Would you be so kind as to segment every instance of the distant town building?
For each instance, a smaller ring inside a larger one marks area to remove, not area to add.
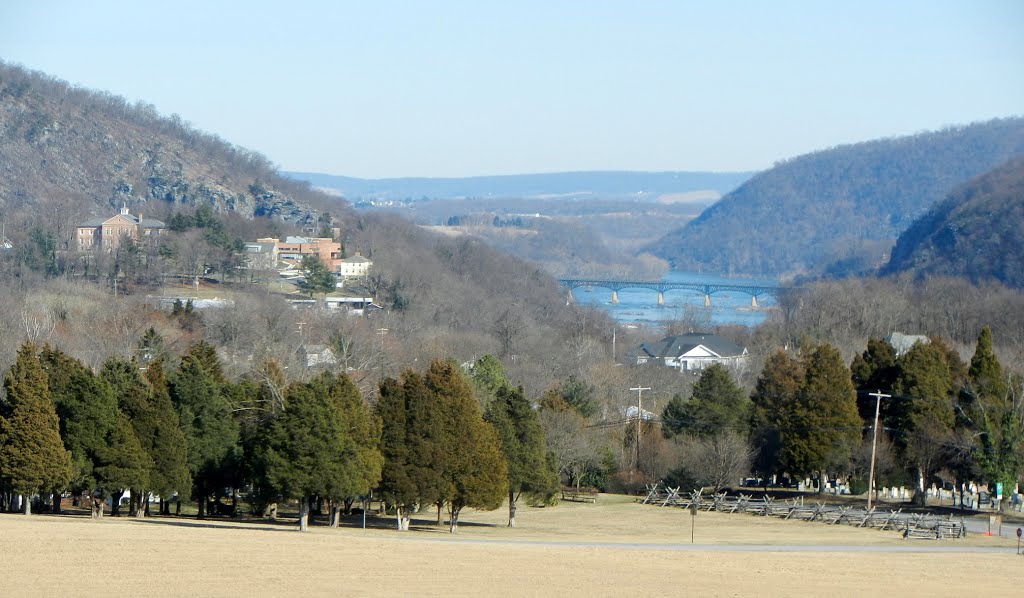
[[[246,260],[246,268],[253,270],[272,270],[276,268],[278,259],[278,247],[276,242],[247,242],[245,246],[244,252]]]
[[[372,266],[373,262],[357,252],[354,256],[343,259],[339,265],[338,274],[343,277],[359,277],[366,276]]]
[[[337,365],[337,360],[333,350],[329,346],[312,344],[310,345],[301,345],[297,351],[302,363],[305,368],[330,367]]]
[[[277,257],[282,260],[301,262],[304,256],[311,255],[320,258],[327,266],[331,272],[337,272],[342,261],[341,243],[330,238],[308,237],[286,237],[284,241],[273,238],[267,238],[257,239],[256,244],[273,243],[277,246]]]
[[[141,213],[137,216],[130,214],[125,204],[121,209],[119,214],[112,217],[92,219],[76,227],[74,239],[74,246],[81,251],[88,251],[98,249],[112,251],[118,247],[122,239],[126,236],[138,241],[163,234],[165,223],[154,219],[144,219]]]
[[[682,335],[670,336],[652,343],[644,343],[630,353],[635,359],[637,364],[656,364],[685,371],[699,371],[715,362],[731,367],[738,368],[745,364],[748,354],[746,349],[719,335],[708,333],[690,333]]]
[[[894,350],[897,356],[901,356],[910,350],[915,344],[919,343],[926,344],[930,343],[930,339],[926,336],[922,335],[908,335],[897,332],[893,332],[884,339]]]

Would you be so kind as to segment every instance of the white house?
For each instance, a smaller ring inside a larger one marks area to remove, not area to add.
[[[353,277],[366,276],[371,268],[373,262],[369,259],[357,252],[354,256],[341,260],[338,265],[338,274],[342,277]]]
[[[657,364],[685,371],[699,371],[713,363],[719,363],[737,369],[745,364],[748,353],[746,349],[718,335],[709,333],[688,333],[686,334],[666,337],[656,342],[642,344],[632,352],[636,359],[637,364]]]
[[[901,356],[911,349],[916,343],[929,344],[930,340],[927,336],[921,335],[908,335],[897,332],[893,332],[884,339],[894,350],[897,356]]]

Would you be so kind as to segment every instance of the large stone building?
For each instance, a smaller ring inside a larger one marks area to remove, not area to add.
[[[127,206],[123,206],[119,214],[108,218],[98,218],[90,220],[76,227],[74,241],[74,245],[78,250],[85,251],[100,249],[111,251],[118,247],[122,239],[126,236],[138,241],[163,234],[166,225],[161,221],[153,219],[144,219],[142,213],[137,216],[130,214]]]

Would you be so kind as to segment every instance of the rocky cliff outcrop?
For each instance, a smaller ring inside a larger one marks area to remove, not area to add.
[[[161,117],[151,105],[133,104],[109,94],[72,87],[64,82],[0,62],[0,209],[9,214],[57,206],[77,218],[106,214],[126,203],[134,212],[159,213],[169,207],[209,205],[217,212],[235,212],[245,217],[266,216],[300,224],[315,221],[317,210],[338,203],[303,184],[278,176],[272,164],[264,157],[192,128],[177,117]]]

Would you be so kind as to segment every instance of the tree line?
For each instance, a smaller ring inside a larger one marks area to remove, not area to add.
[[[796,354],[779,350],[769,357],[748,394],[725,366],[710,365],[695,381],[688,396],[675,395],[655,422],[634,416],[608,417],[589,381],[572,375],[533,400],[510,381],[500,360],[488,355],[462,367],[449,360],[434,360],[423,372],[407,368],[400,376],[382,378],[375,395],[366,399],[348,375],[324,371],[304,381],[288,381],[281,366],[269,359],[235,381],[228,379],[214,346],[197,341],[173,365],[158,333],[150,329],[139,341],[139,358],[110,357],[95,371],[55,347],[23,344],[4,380],[5,399],[0,404],[0,506],[13,510],[18,495],[29,513],[33,494],[56,512],[65,493],[88,501],[98,518],[107,498],[118,515],[122,494],[128,493],[128,515],[145,516],[155,503],[160,514],[180,513],[183,502],[195,501],[198,517],[239,513],[244,500],[253,515],[272,515],[272,505],[296,500],[302,530],[312,509],[329,510],[331,526],[339,525],[340,513],[371,494],[388,505],[399,529],[408,529],[412,513],[436,507],[439,525],[445,510],[453,532],[465,507],[494,510],[507,500],[510,526],[514,526],[520,495],[538,504],[552,501],[561,483],[632,491],[655,479],[718,488],[733,487],[752,471],[765,479],[816,477],[847,477],[855,494],[865,490],[876,392],[887,396],[880,405],[879,484],[912,484],[921,504],[930,483],[1000,482],[1008,493],[1024,469],[1024,380],[1001,365],[993,350],[991,330],[984,328],[968,364],[939,337],[918,343],[899,356],[887,342],[873,338],[848,367],[838,349],[828,344],[805,346]]]
[[[766,480],[817,478],[820,484],[829,477],[847,477],[854,493],[866,492],[876,406],[880,413],[879,485],[904,484],[915,487],[915,503],[924,505],[926,489],[932,484],[962,489],[970,481],[986,482],[993,491],[999,483],[1008,495],[1024,473],[1024,378],[1005,369],[993,351],[991,330],[985,326],[979,335],[972,358],[967,364],[938,336],[919,342],[900,355],[887,341],[873,337],[847,368],[839,351],[828,343],[803,349],[798,356],[780,350],[768,357],[752,392],[748,396],[725,368],[714,364],[702,373],[688,399],[676,394],[660,414],[665,438],[681,437],[682,455],[679,468],[669,474],[675,481],[718,487],[732,486],[751,470]]]
[[[348,375],[322,372],[303,382],[288,382],[278,364],[270,360],[240,380],[228,381],[213,345],[198,341],[169,371],[159,335],[151,329],[140,341],[141,360],[111,357],[95,372],[57,348],[24,343],[4,380],[6,398],[0,405],[0,506],[11,511],[20,495],[24,512],[30,514],[33,495],[58,513],[64,493],[89,502],[94,517],[102,517],[105,500],[112,499],[112,513],[119,514],[121,496],[129,494],[128,515],[145,516],[151,510],[151,497],[159,495],[159,514],[170,514],[172,502],[178,515],[185,500],[195,500],[199,518],[217,514],[237,514],[243,497],[254,514],[269,514],[278,502],[298,500],[300,529],[306,529],[312,504],[329,506],[331,526],[338,526],[340,512],[373,491],[394,510],[399,529],[408,529],[410,512],[433,505],[447,509],[452,532],[464,507],[493,510],[509,499],[509,525],[514,527],[517,498],[524,492],[549,501],[558,486],[539,418],[520,387],[512,387],[494,358],[482,359],[477,382],[451,361],[436,360],[422,373],[410,369],[397,378],[384,378],[373,401],[366,400]]]

